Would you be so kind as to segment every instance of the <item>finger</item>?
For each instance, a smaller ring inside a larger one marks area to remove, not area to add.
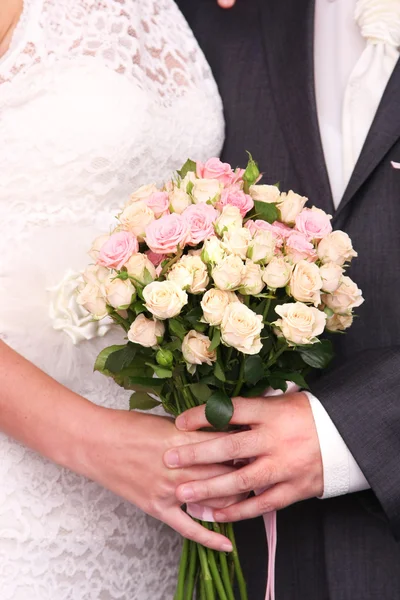
[[[233,433],[222,438],[216,438],[209,441],[181,446],[167,451],[164,456],[164,462],[167,467],[172,468],[186,467],[186,466],[222,463],[237,459],[247,459],[258,456],[262,451],[265,452],[265,442],[263,445],[258,431],[254,430],[250,430],[242,433]]]
[[[177,475],[176,485],[184,484],[185,483],[200,480],[204,480],[228,474],[236,470],[234,467],[230,467],[225,465],[217,465],[204,465],[188,468],[176,470],[175,472]]]
[[[247,498],[248,494],[247,493],[243,494],[238,494],[233,496],[218,498],[209,499],[202,502],[204,506],[214,509],[222,509],[241,502]]]
[[[176,495],[180,502],[191,502],[200,503],[207,499],[231,496],[274,485],[285,479],[284,473],[278,473],[273,462],[267,459],[254,461],[255,462],[232,473],[210,479],[182,484],[177,488]]]
[[[231,421],[231,424],[245,425],[258,424],[262,421],[265,407],[267,404],[265,398],[244,398],[238,397],[232,399],[234,411]],[[205,414],[205,406],[204,405],[190,409],[177,418],[175,424],[178,429],[185,431],[193,431],[210,426]]]
[[[236,4],[235,0],[218,0],[218,3],[220,7],[227,9],[232,7]]]
[[[250,498],[238,504],[230,506],[222,511],[214,511],[214,517],[217,522],[232,522],[254,518],[271,512],[276,510],[280,510],[296,502],[300,499],[296,496],[292,487],[285,483],[281,483],[264,492],[258,496]]]
[[[188,539],[196,542],[202,545],[215,550],[225,552],[232,552],[232,545],[228,538],[217,533],[209,530],[197,523],[179,508],[173,508],[169,512],[163,520],[184,537]]]

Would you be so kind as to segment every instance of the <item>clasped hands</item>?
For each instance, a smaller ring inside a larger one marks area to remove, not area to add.
[[[231,522],[255,517],[275,510],[279,510],[299,501],[323,494],[323,469],[319,441],[308,397],[302,392],[280,396],[255,398],[251,399],[235,398],[232,424],[249,427],[243,430],[209,440],[169,449],[164,456],[164,464],[171,469],[189,468],[198,465],[222,464],[232,461],[245,461],[244,466],[212,478],[182,483],[177,487],[176,496],[181,503],[207,503],[208,499],[239,498],[232,504],[222,509],[214,509],[213,514],[216,521],[221,522],[227,521]],[[180,431],[191,432],[210,426],[205,417],[205,407],[201,406],[190,410],[176,419],[176,426]],[[253,489],[260,492],[256,497],[247,497]]]

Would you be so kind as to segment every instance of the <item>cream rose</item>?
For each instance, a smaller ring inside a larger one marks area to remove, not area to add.
[[[315,264],[302,260],[294,267],[289,284],[289,290],[291,295],[297,300],[301,302],[313,303],[317,307],[321,302],[321,296],[322,280],[319,269]]]
[[[207,264],[217,264],[221,262],[225,258],[226,254],[225,250],[221,242],[217,236],[213,236],[205,241],[203,247],[201,255],[203,261]]]
[[[202,299],[201,304],[204,320],[212,326],[217,326],[221,324],[225,311],[228,305],[233,302],[239,302],[239,300],[235,293],[212,288],[205,293]]]
[[[278,242],[278,239],[271,231],[263,230],[256,231],[252,240],[249,245],[248,256],[252,261],[257,263],[266,264],[270,262],[274,256]]]
[[[139,241],[143,241],[145,236],[147,226],[155,220],[155,216],[153,211],[147,205],[143,200],[129,205],[124,210],[119,216],[119,220],[123,229],[131,232],[135,234]]]
[[[104,286],[105,282],[109,279],[110,274],[110,270],[108,268],[97,265],[89,265],[85,270],[82,275],[83,279],[84,279],[85,283],[91,283],[97,285],[101,288],[103,295],[104,293]]]
[[[338,230],[336,230],[321,240],[318,246],[317,251],[318,256],[322,263],[327,263],[332,262],[341,266],[351,261],[353,257],[357,257],[359,255],[354,251],[350,237],[345,232]]]
[[[312,344],[318,341],[318,336],[322,334],[325,328],[327,317],[325,313],[313,307],[308,306],[300,302],[277,305],[274,311],[282,318],[273,323],[280,331],[282,335],[290,345],[305,345]]]
[[[142,313],[136,317],[129,330],[127,336],[130,341],[145,347],[153,347],[157,346],[160,340],[164,336],[165,328],[164,324],[160,321],[146,318]]]
[[[255,295],[261,293],[261,292],[265,285],[262,278],[262,270],[259,264],[257,264],[250,260],[246,260],[244,272],[241,282],[241,285],[239,290],[241,294],[248,295]]]
[[[250,195],[254,201],[258,201],[268,203],[276,203],[280,201],[280,192],[277,186],[273,185],[252,185],[249,191]]]
[[[194,253],[182,257],[181,262],[189,272],[193,278],[189,287],[189,292],[193,294],[203,293],[206,289],[209,283],[209,279],[207,267],[199,255]]]
[[[255,313],[245,305],[239,302],[229,303],[225,311],[221,325],[221,340],[226,345],[235,348],[242,353],[251,355],[257,354],[261,351],[262,345],[260,336],[263,328],[262,316]]]
[[[329,293],[335,292],[339,286],[343,274],[343,270],[341,266],[340,266],[335,263],[331,262],[323,265],[320,269],[320,273],[322,280],[322,291]]]
[[[339,287],[331,294],[326,294],[322,296],[322,300],[333,312],[341,314],[350,314],[351,310],[360,306],[364,301],[362,296],[362,292],[349,276],[343,276]]]
[[[227,231],[234,229],[242,228],[243,220],[239,208],[231,205],[226,205],[223,209],[221,214],[217,220],[215,225],[215,229],[219,236],[222,236],[226,230]]]
[[[134,298],[135,293],[135,289],[132,283],[128,280],[122,280],[117,278],[111,279],[105,284],[105,292],[107,303],[114,308],[120,310],[127,309],[131,304]]]
[[[155,193],[159,191],[155,184],[150,184],[148,185],[144,185],[130,195],[130,200],[127,205],[134,203],[146,200]]]
[[[182,344],[182,352],[184,360],[190,365],[200,365],[204,363],[211,365],[217,358],[215,350],[211,352],[208,350],[211,343],[210,339],[206,336],[192,329],[184,338]]]
[[[174,281],[162,281],[164,282],[155,281],[146,286],[143,290],[143,295],[146,308],[156,317],[162,320],[171,318],[178,315],[181,311],[183,307],[188,301],[188,297],[185,291],[183,291]]]
[[[174,213],[182,214],[187,207],[191,205],[191,199],[190,197],[183,188],[174,187],[172,191],[169,194],[169,204],[171,212],[176,212]]]
[[[353,321],[353,317],[351,314],[345,315],[334,314],[334,315],[327,319],[326,328],[330,331],[344,331],[352,326]]]
[[[279,209],[281,217],[281,221],[288,225],[293,225],[295,222],[297,217],[300,213],[304,207],[308,199],[293,192],[292,190],[287,193],[282,193],[280,197],[280,201],[277,205],[278,210]]]
[[[222,244],[225,250],[229,253],[236,255],[245,260],[247,255],[249,244],[252,238],[250,231],[246,228],[242,227],[242,228],[233,229],[229,229],[225,231],[223,235]]]
[[[167,275],[167,279],[176,283],[182,290],[186,290],[192,285],[193,277],[191,273],[182,262],[179,261],[172,266]]]
[[[244,265],[239,256],[229,255],[214,267],[212,271],[212,276],[216,287],[222,290],[232,290],[236,289],[240,286],[244,272]]]
[[[106,300],[100,288],[97,284],[87,283],[80,292],[77,298],[77,303],[82,306],[97,320],[105,318],[108,314]]]
[[[89,255],[93,260],[97,261],[99,253],[104,244],[110,239],[110,235],[106,234],[107,235],[103,235],[99,236],[93,241],[92,246],[89,252]]]
[[[219,198],[223,188],[223,186],[218,180],[214,179],[195,179],[192,190],[191,194],[193,198],[195,204],[201,203],[205,203],[209,201],[216,202]]]
[[[290,279],[293,270],[293,266],[288,260],[283,257],[274,257],[269,263],[266,267],[263,274],[263,280],[266,284],[271,290],[275,290],[280,288],[284,288],[288,283]]]
[[[138,253],[133,255],[124,265],[130,277],[132,277],[136,281],[145,286],[156,278],[156,270],[153,264],[146,255],[141,253]]]

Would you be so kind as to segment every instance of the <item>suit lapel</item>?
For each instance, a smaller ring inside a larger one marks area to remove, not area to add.
[[[400,60],[399,60],[390,79],[367,137],[361,153],[350,180],[335,216],[339,214],[350,201],[383,159],[390,149],[397,141],[400,137]],[[387,167],[390,168],[389,161]]]
[[[288,149],[292,156],[292,162],[301,186],[299,190],[310,198],[311,203],[315,204],[332,214],[334,210],[331,191],[323,153],[317,116],[314,82],[314,59],[313,55],[314,25],[314,0],[259,0],[259,4],[265,54],[272,92],[280,126],[284,133]]]

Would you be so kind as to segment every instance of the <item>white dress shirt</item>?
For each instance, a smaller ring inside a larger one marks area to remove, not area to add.
[[[357,0],[316,0],[314,51],[315,78],[317,110],[322,143],[335,206],[339,204],[348,182],[348,175],[344,167],[343,138],[343,108],[345,93],[349,78],[367,43],[354,18],[354,14]],[[320,402],[312,394],[308,394],[319,438],[324,470],[324,498],[336,496],[370,488],[366,479],[328,414]],[[370,121],[364,124],[365,134],[371,125]]]

